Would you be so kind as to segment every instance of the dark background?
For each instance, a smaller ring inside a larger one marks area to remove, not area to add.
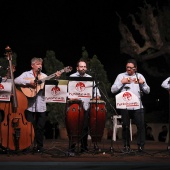
[[[62,62],[66,66],[71,65],[75,70],[76,62],[81,57],[82,49],[81,51],[82,46],[85,46],[89,54],[90,59],[94,55],[96,55],[103,65],[107,73],[109,81],[113,83],[118,73],[125,71],[125,64],[127,59],[125,55],[120,54],[120,34],[118,28],[118,23],[119,19],[117,15],[118,13],[123,19],[125,22],[129,13],[135,14],[144,3],[144,0],[99,0],[62,0],[34,1],[30,0],[18,1],[1,0],[0,5],[1,30],[0,33],[0,57],[4,57],[5,48],[8,44],[17,55],[17,65],[15,74],[16,76],[22,73],[22,72],[30,69],[30,59],[34,57],[40,57],[44,58],[47,50],[53,50],[56,54],[56,58]],[[167,91],[161,88],[161,84],[164,79],[163,77],[151,77],[139,67],[138,71],[144,75],[148,84],[151,88],[151,93],[144,96],[148,112],[156,109],[160,109],[160,107],[168,109],[168,95]],[[156,5],[156,0],[148,0],[147,2]],[[166,3],[166,0],[162,2],[159,0],[158,2],[160,6]]]

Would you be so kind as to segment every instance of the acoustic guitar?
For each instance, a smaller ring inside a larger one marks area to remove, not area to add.
[[[31,86],[22,86],[20,87],[22,92],[28,97],[34,97],[39,91],[40,90],[44,88],[44,82],[47,80],[49,80],[55,77],[56,76],[54,72],[53,74],[52,74],[37,81],[37,83],[35,87]],[[67,73],[72,71],[72,67],[68,66],[59,71],[62,73],[66,72]],[[25,80],[35,80],[35,78],[25,78]]]

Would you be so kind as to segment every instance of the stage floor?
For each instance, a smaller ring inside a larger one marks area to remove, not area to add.
[[[30,150],[26,152],[21,151],[21,152],[16,153],[12,151],[7,153],[1,152],[0,157],[0,168],[12,169],[15,166],[19,167],[17,169],[23,168],[24,170],[28,168],[35,169],[33,168],[38,168],[42,169],[46,167],[48,169],[56,167],[59,169],[78,168],[85,169],[89,167],[97,169],[103,169],[107,168],[107,170],[116,167],[120,169],[126,169],[133,167],[133,169],[138,167],[149,168],[159,169],[158,168],[162,170],[170,168],[170,152],[167,148],[169,145],[166,143],[162,142],[146,141],[144,153],[138,153],[137,148],[136,141],[131,141],[131,146],[132,152],[128,153],[124,153],[121,151],[123,146],[121,140],[115,141],[107,140],[103,140],[97,143],[100,150],[94,150],[94,144],[89,139],[89,152],[83,153],[79,153],[80,148],[78,146],[75,155],[70,155],[68,151],[68,140],[54,139],[56,140],[49,139],[45,139],[44,146],[45,150],[42,154],[38,153],[34,153]]]

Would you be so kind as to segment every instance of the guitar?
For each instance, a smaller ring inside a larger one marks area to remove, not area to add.
[[[55,73],[52,74],[37,81],[39,82],[37,84],[36,87],[30,86],[22,86],[20,87],[22,92],[28,97],[34,97],[39,91],[40,90],[44,88],[44,82],[47,80],[49,80],[55,77],[56,76]],[[67,73],[72,71],[72,67],[68,66],[63,69],[58,72],[62,72],[61,73],[65,72]],[[35,80],[35,78],[25,78],[25,80]]]

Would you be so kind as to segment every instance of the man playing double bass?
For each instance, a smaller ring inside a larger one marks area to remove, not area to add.
[[[23,72],[22,74],[14,79],[15,84],[21,86],[24,91],[24,93],[27,97],[28,101],[28,107],[26,111],[25,112],[25,116],[27,120],[27,121],[32,122],[34,129],[35,134],[34,143],[35,144],[33,150],[37,152],[43,152],[43,145],[44,133],[43,135],[46,119],[46,107],[45,96],[43,90],[43,85],[41,81],[42,78],[47,77],[47,75],[41,72],[42,68],[43,60],[44,59],[35,57],[31,59],[31,65],[32,69],[28,71]],[[56,78],[59,78],[61,75],[60,71],[55,72]]]

